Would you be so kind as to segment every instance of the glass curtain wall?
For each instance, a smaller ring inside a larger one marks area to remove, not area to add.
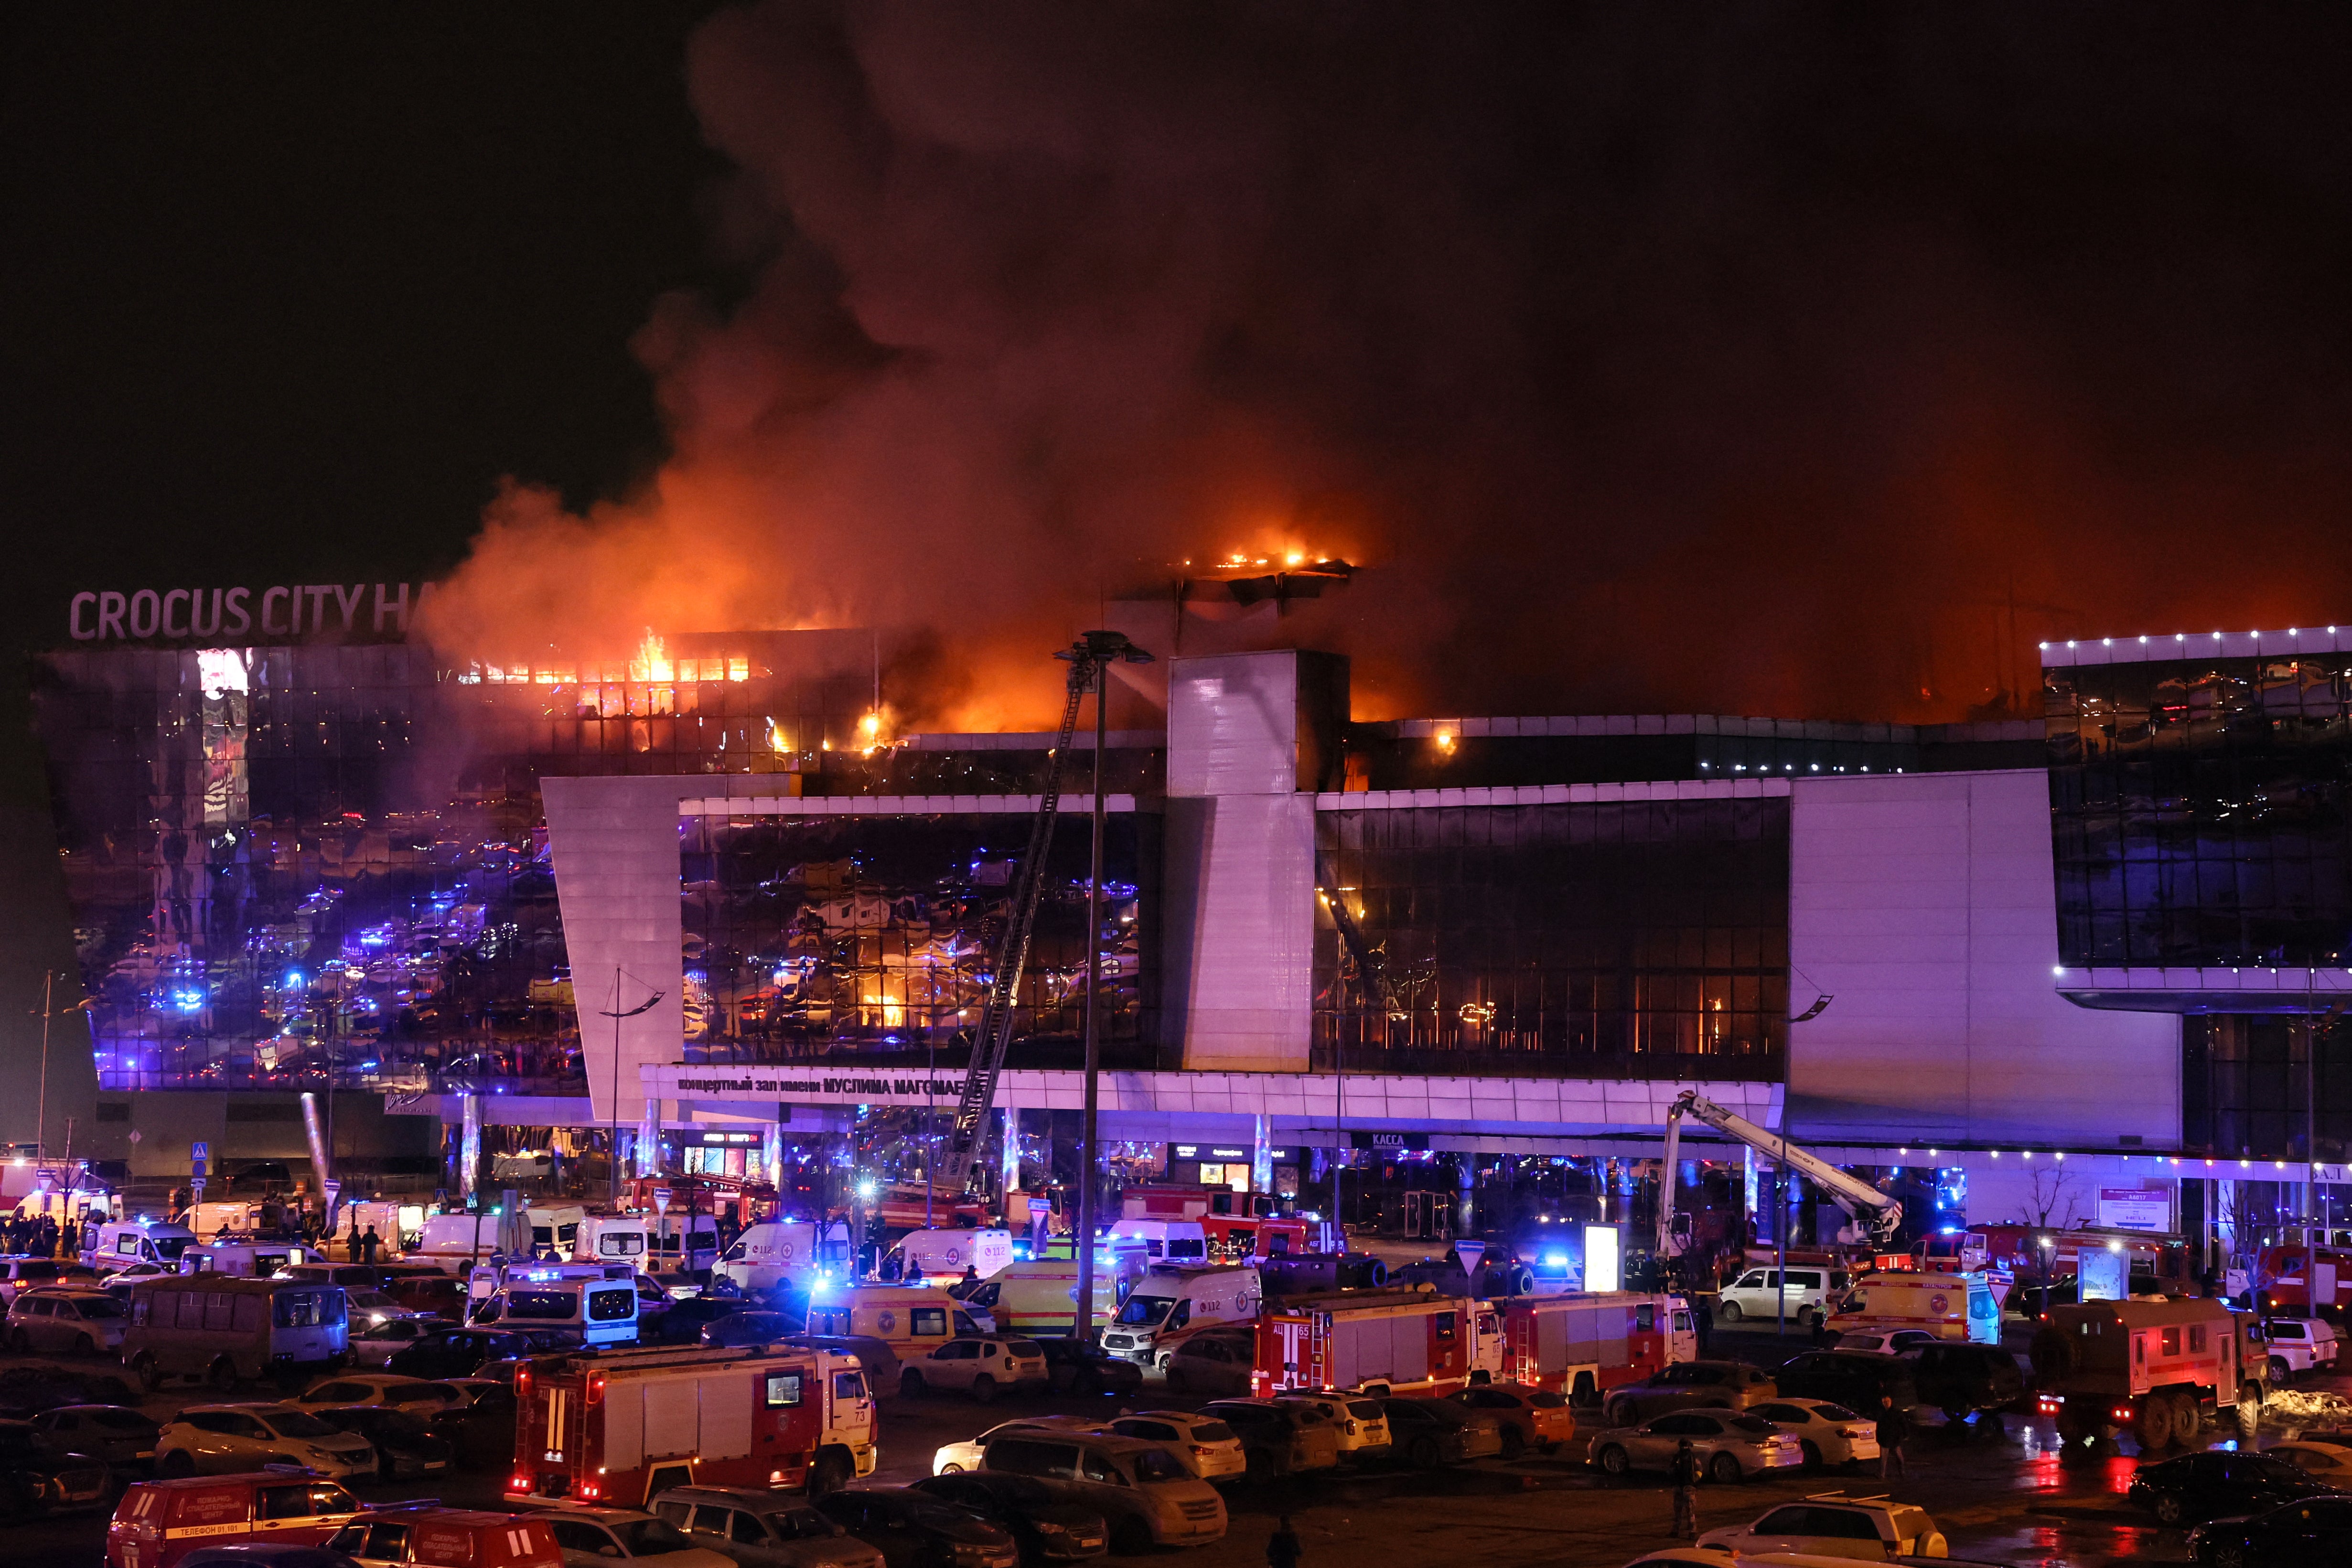
[[[1439,806],[1318,813],[1318,878],[1328,898],[1344,900],[1387,981],[1388,1006],[1375,1005],[1325,902],[1318,910],[1314,1053],[1318,1067],[1365,1070],[1760,1077],[1777,1074],[1787,1028],[1789,814],[1785,797],[1496,806]]]
[[[845,1057],[960,1065],[992,983],[1032,821],[1024,813],[906,816],[829,816],[795,818],[693,818],[681,825],[688,1047],[689,1059],[779,1062]],[[1104,981],[1102,1037],[1118,1066],[1148,1065],[1157,1035],[1157,921],[1160,818],[1150,814],[1113,813],[1107,821],[1101,960]],[[1087,821],[1066,815],[1057,821],[1030,955],[1017,998],[1014,1036],[1030,1065],[1069,1065],[1082,1031],[1087,963]]]
[[[2156,661],[2045,671],[2061,960],[2069,966],[2338,966],[2352,953],[2352,819],[2346,811],[2347,770],[2352,770],[2351,656]]]
[[[407,645],[58,652],[36,661],[36,710],[47,763],[101,1088],[300,1087],[327,1080],[398,1091],[480,1085],[515,1091],[583,1092],[575,1013],[537,787],[543,773],[791,772],[857,740],[871,675],[827,676],[787,639],[658,639],[610,664],[453,667]]]

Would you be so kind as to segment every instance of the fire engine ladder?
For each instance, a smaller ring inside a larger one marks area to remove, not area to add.
[[[1086,655],[1084,643],[1057,656],[1071,660],[1066,703],[1054,747],[1048,754],[1041,795],[1026,851],[1019,864],[1011,914],[972,1042],[971,1060],[941,1165],[950,1191],[971,1191],[989,1142],[989,1116],[1012,1037],[1018,987],[1030,954],[1035,918],[1041,901],[1054,828],[1060,809],[1062,774],[1085,695],[1101,673],[1102,661]]]
[[[1816,1184],[1853,1221],[1853,1237],[1881,1247],[1893,1239],[1905,1212],[1899,1201],[1788,1142],[1785,1136],[1758,1125],[1688,1089],[1675,1100],[1667,1116],[1661,1180],[1657,1257],[1664,1258],[1680,1255],[1679,1241],[1672,1234],[1674,1186],[1682,1118],[1687,1114]]]
[[[1379,949],[1370,944],[1346,901],[1333,868],[1327,858],[1318,851],[1318,871],[1323,902],[1330,913],[1336,931],[1354,966],[1360,989],[1378,1012],[1382,1037],[1386,1036],[1393,1006]]]

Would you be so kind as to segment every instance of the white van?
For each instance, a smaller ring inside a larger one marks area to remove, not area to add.
[[[649,1239],[647,1225],[643,1216],[588,1214],[579,1222],[573,1248],[568,1256],[577,1262],[613,1262],[641,1263],[647,1255]]]
[[[850,1230],[845,1221],[824,1226],[803,1221],[764,1221],[747,1228],[713,1268],[714,1278],[726,1278],[744,1290],[768,1290],[783,1284],[806,1291],[827,1274],[840,1275],[850,1267]]]
[[[469,1214],[461,1212],[426,1216],[421,1227],[418,1247],[405,1255],[408,1261],[430,1262],[449,1274],[462,1277],[472,1266],[488,1259],[501,1248],[501,1216],[489,1213]]]
[[[712,1268],[719,1259],[719,1247],[716,1216],[707,1214],[687,1215],[674,1213],[655,1216],[647,1221],[648,1253],[644,1268],[652,1272],[701,1272]]]
[[[1014,1262],[992,1278],[964,1289],[950,1288],[970,1308],[987,1310],[1002,1333],[1068,1333],[1074,1324],[1079,1274],[1076,1260],[1065,1257]],[[1095,1328],[1108,1328],[1143,1269],[1130,1265],[1142,1255],[1139,1251],[1105,1249],[1097,1252],[1093,1308]]]
[[[503,1269],[503,1277],[469,1316],[475,1325],[497,1325],[520,1330],[562,1329],[581,1334],[585,1344],[593,1347],[637,1341],[639,1298],[635,1280],[625,1268],[614,1279],[598,1265],[534,1263]],[[477,1269],[477,1278],[492,1270]]]
[[[982,1280],[994,1277],[1014,1261],[1010,1231],[1003,1229],[932,1229],[909,1231],[886,1257],[880,1268],[883,1278],[910,1284],[921,1282],[950,1285],[965,1279],[968,1270]]]
[[[866,1336],[886,1342],[900,1363],[928,1352],[953,1337],[980,1335],[992,1331],[984,1313],[977,1315],[940,1289],[920,1286],[861,1285],[836,1290],[821,1290],[807,1312],[807,1331],[814,1336]]]
[[[226,1240],[192,1246],[182,1253],[179,1271],[184,1275],[209,1273],[232,1277],[262,1279],[277,1277],[282,1269],[307,1260],[310,1252],[302,1246],[278,1241],[260,1241],[249,1237],[233,1237]]]
[[[184,1253],[198,1240],[194,1233],[182,1225],[139,1220],[110,1222],[96,1227],[84,1242],[84,1259],[103,1275],[139,1263],[151,1263],[176,1271]]]
[[[1100,1340],[1104,1350],[1150,1366],[1164,1367],[1179,1344],[1207,1329],[1253,1323],[1262,1311],[1263,1289],[1257,1268],[1248,1265],[1182,1268],[1163,1264],[1154,1268],[1137,1283]]]
[[[1784,1272],[1770,1268],[1750,1268],[1722,1290],[1717,1315],[1727,1324],[1748,1320],[1777,1321],[1783,1312],[1790,1322],[1808,1326],[1825,1317],[1830,1301],[1843,1300],[1849,1287],[1849,1276],[1843,1268],[1791,1265]]]
[[[573,1258],[581,1225],[586,1217],[586,1209],[581,1205],[529,1205],[525,1211],[530,1230],[531,1256],[541,1259],[569,1260]]]
[[[1140,1243],[1150,1260],[1197,1266],[1207,1262],[1207,1237],[1200,1221],[1125,1217],[1116,1222],[1106,1235],[1114,1245],[1125,1240]]]

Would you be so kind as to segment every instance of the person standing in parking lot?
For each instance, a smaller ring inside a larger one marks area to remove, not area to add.
[[[1696,1542],[1699,1533],[1696,1509],[1696,1490],[1702,1472],[1699,1458],[1691,1440],[1684,1437],[1679,1443],[1673,1467],[1673,1478],[1675,1485],[1673,1539]]]
[[[1277,1527],[1269,1539],[1266,1548],[1267,1568],[1298,1568],[1303,1553],[1300,1541],[1294,1528],[1290,1516],[1286,1513],[1279,1517]]]
[[[1875,1435],[1880,1449],[1880,1479],[1886,1479],[1905,1475],[1905,1462],[1902,1446],[1911,1434],[1908,1413],[1894,1405],[1891,1396],[1882,1395],[1875,1427]]]

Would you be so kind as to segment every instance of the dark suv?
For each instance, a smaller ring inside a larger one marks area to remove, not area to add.
[[[1647,1379],[1610,1390],[1605,1402],[1606,1419],[1611,1426],[1636,1426],[1666,1412],[1687,1408],[1744,1409],[1790,1390],[1776,1388],[1773,1379],[1749,1364],[1732,1361],[1705,1360],[1671,1364]]]
[[[1941,1409],[1949,1422],[1959,1423],[1974,1413],[2006,1410],[2021,1404],[2025,1392],[2024,1377],[2013,1355],[2000,1347],[1986,1344],[1941,1342],[1921,1348],[1911,1361],[1918,1404]]]
[[[1824,1399],[1845,1406],[1873,1419],[1882,1409],[1882,1399],[1890,1400],[1895,1408],[1908,1410],[1919,1403],[1916,1384],[1910,1363],[1902,1358],[1871,1352],[1834,1351],[1801,1352],[1773,1374],[1780,1395]]]

